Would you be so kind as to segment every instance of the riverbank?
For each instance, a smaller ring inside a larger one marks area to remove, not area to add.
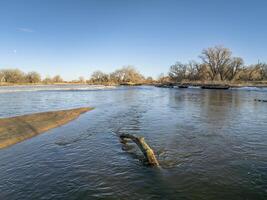
[[[0,149],[5,148],[25,140],[38,135],[47,131],[65,124],[79,117],[80,115],[93,109],[94,108],[85,107],[81,108],[66,110],[55,111],[39,113],[31,114],[8,118],[4,118],[0,119]]]
[[[107,82],[99,83],[82,83],[72,82],[54,83],[50,83],[48,84],[40,82],[41,83],[10,83],[0,82],[0,87],[3,86],[46,86],[53,85],[57,86],[66,85],[85,85],[92,86],[90,85],[112,86],[136,86],[145,85],[145,83],[134,83],[130,82],[120,83]]]
[[[87,85],[87,83],[79,83],[71,82],[55,83],[46,83],[48,84],[44,83],[40,82],[41,83],[12,83],[0,82],[0,87],[3,86],[41,86],[54,85],[58,86],[56,85]]]
[[[192,86],[194,87],[209,88],[226,88],[224,89],[232,88],[251,87],[258,87],[260,88],[267,87],[267,83],[266,81],[262,81],[244,82],[218,82],[220,81],[214,82],[199,82],[195,81],[197,82],[181,82],[175,83],[171,82],[158,84],[155,84],[156,87],[163,87],[170,88],[174,87],[185,88]]]
[[[119,84],[109,83],[93,83],[95,84],[89,83],[65,83],[43,84],[42,83],[36,84],[0,84],[0,88],[17,87],[21,88],[29,86],[38,90],[38,89],[43,87],[50,86],[59,87],[60,90],[64,90],[63,89],[67,90],[69,89],[64,87],[73,86],[81,86],[80,90],[86,90],[85,86],[92,87],[95,89],[108,89],[123,86],[151,86],[167,88],[171,88],[175,87],[179,88],[198,87],[200,87],[204,89],[222,89],[237,88],[248,87],[267,88],[267,81],[262,81],[240,82],[201,82],[195,81],[197,82],[179,82],[175,83],[171,82],[159,83],[123,83]]]

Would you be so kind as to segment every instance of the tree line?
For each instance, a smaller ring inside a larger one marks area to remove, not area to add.
[[[190,82],[205,81],[234,82],[263,81],[267,81],[267,64],[263,62],[259,62],[256,64],[246,65],[241,57],[237,57],[233,56],[231,50],[222,46],[216,46],[209,48],[203,49],[200,55],[199,54],[200,61],[191,61],[187,63],[177,62],[169,67],[168,75],[160,75],[156,81],[151,77],[146,77],[132,66],[125,66],[110,73],[106,73],[99,70],[93,72],[87,80],[83,77],[79,77],[79,80],[69,81],[72,83],[107,84],[123,84],[127,83],[140,84],[152,84],[158,82],[160,83],[165,82],[179,82],[186,81]],[[0,72],[0,82],[9,83],[45,83],[43,84],[61,83],[65,82],[59,74],[51,78],[49,77],[42,79],[40,74],[36,72],[25,73],[18,69],[2,69]]]
[[[204,49],[199,57],[201,61],[200,62],[192,61],[185,63],[178,62],[170,66],[169,72],[167,78],[166,76],[160,77],[162,81],[180,82],[183,81],[217,81],[222,82],[257,81],[267,81],[267,64],[262,62],[258,62],[257,64],[245,65],[244,60],[240,57],[234,57],[230,49],[220,46],[216,46],[210,48]]]
[[[99,70],[92,73],[88,80],[81,76],[78,80],[69,81],[69,83],[78,83],[101,84],[112,84],[135,83],[147,83],[153,81],[152,77],[146,78],[132,66],[125,66],[111,73],[105,73]],[[2,69],[0,72],[0,83],[8,83],[17,84],[30,83],[34,84],[39,83],[49,84],[58,83],[68,83],[62,79],[60,75],[57,75],[51,78],[49,77],[42,79],[40,74],[34,71],[26,73],[18,69]]]
[[[114,71],[115,72],[107,73],[103,72],[99,70],[93,72],[89,80],[88,81],[89,83],[98,84],[118,84],[131,83],[135,84],[152,83],[154,81],[152,77],[149,77],[145,78],[145,76],[144,76],[132,66],[125,66],[121,68]]]
[[[46,78],[42,80],[41,77],[41,75],[37,72],[34,71],[26,73],[18,69],[3,69],[1,70],[0,71],[0,82],[3,83],[11,83],[15,84],[22,83],[42,83],[40,82],[47,83],[61,83],[65,81],[60,77],[60,75],[57,75],[51,78],[50,77],[46,77]]]

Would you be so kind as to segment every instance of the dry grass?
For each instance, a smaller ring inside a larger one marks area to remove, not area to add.
[[[81,108],[66,110],[47,112],[32,114],[14,117],[8,118],[4,118],[0,119],[0,149],[7,147],[22,141],[40,134],[54,128],[58,127],[67,123],[77,118],[82,114],[88,111],[92,110],[92,108],[84,107],[86,108]]]

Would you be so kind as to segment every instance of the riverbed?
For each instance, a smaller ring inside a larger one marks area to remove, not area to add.
[[[44,199],[184,199],[210,200],[225,199],[232,200],[255,199],[259,200],[267,199],[267,103],[254,101],[254,99],[267,99],[267,89],[243,88],[227,90],[204,90],[197,88],[180,89],[158,88],[148,86],[100,88],[69,86],[63,89],[52,86],[37,89],[33,86],[15,87],[0,87],[0,114],[1,118],[54,110],[61,110],[82,107],[95,107],[93,111],[86,113],[68,124],[0,151],[0,199],[9,200],[25,199],[29,200]],[[154,150],[159,160],[161,168],[151,168],[144,165],[140,160],[142,154],[133,144],[124,149],[117,136],[122,133],[127,133],[145,137],[146,141]]]

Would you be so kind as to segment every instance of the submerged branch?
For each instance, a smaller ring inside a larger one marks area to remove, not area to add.
[[[133,141],[133,142],[137,144],[137,145],[143,153],[147,161],[150,166],[159,166],[159,163],[154,153],[154,152],[147,143],[146,143],[144,138],[142,137],[138,137],[128,134],[122,134],[121,133],[120,138],[122,142],[123,143],[127,143],[127,139],[129,139]]]

